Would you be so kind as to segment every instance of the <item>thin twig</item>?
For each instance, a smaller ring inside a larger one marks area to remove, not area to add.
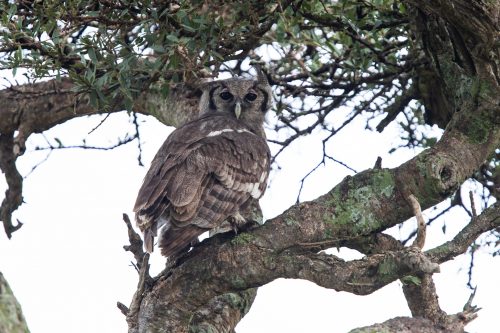
[[[129,136],[119,140],[116,144],[107,147],[97,146],[89,146],[85,144],[83,145],[69,145],[67,146],[63,145],[55,146],[48,142],[48,146],[41,147],[39,146],[35,147],[34,151],[48,150],[65,149],[77,149],[100,150],[112,150],[121,146],[129,143],[136,139],[136,136]]]
[[[96,130],[108,119],[111,114],[112,113],[108,113],[99,123],[99,124],[95,126],[92,130],[87,133],[89,135],[91,134]]]
[[[123,248],[127,251],[132,252],[134,256],[137,263],[138,270],[142,269],[141,265],[144,259],[145,252],[143,250],[143,242],[140,236],[135,231],[132,226],[131,222],[127,214],[123,214],[123,220],[127,226],[130,245],[125,245]]]
[[[29,176],[41,165],[48,160],[48,159],[52,153],[52,150],[50,150],[43,159],[33,166],[32,168],[27,174],[23,176],[23,179],[25,179]]]
[[[469,191],[469,195],[471,207],[472,213],[472,217],[477,217],[477,213],[476,209],[475,204],[473,193],[472,191]]]
[[[473,287],[472,282],[472,277],[474,268],[474,264],[475,252],[477,248],[476,242],[474,242],[470,247],[470,261],[467,274],[468,274],[468,276],[467,287],[472,290],[473,290],[477,287]]]
[[[427,227],[428,226],[432,224],[432,222],[436,221],[437,219],[445,214],[449,211],[455,206],[451,205],[450,205],[431,218],[430,217],[426,223]],[[409,241],[411,239],[417,234],[417,230],[413,230],[406,238],[407,239],[402,240],[403,245],[406,245]]]
[[[124,315],[127,316],[129,311],[128,307],[123,304],[124,303],[118,302],[117,301],[117,306]]]
[[[144,166],[143,162],[142,161],[142,149],[140,136],[139,131],[139,126],[137,117],[137,113],[134,112],[133,115],[133,123],[135,128],[136,134],[135,132],[134,138],[137,138],[138,147],[139,153],[137,159],[138,157],[138,162],[139,166]]]

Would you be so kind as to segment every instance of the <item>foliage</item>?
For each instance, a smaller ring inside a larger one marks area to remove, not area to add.
[[[199,1],[167,2],[146,0],[140,1],[21,1],[0,4],[2,24],[0,51],[5,53],[0,69],[28,68],[30,79],[69,75],[78,86],[78,92],[90,93],[90,102],[97,107],[105,107],[116,98],[124,98],[129,110],[135,97],[152,84],[159,81],[166,93],[171,83],[196,76],[201,69],[219,65],[221,60],[233,57],[237,50],[248,48],[253,39],[266,30],[273,18],[274,11],[258,1],[243,2],[235,16],[225,10],[220,2],[207,3]]]
[[[131,109],[133,98],[154,83],[166,92],[172,84],[181,80],[195,80],[204,68],[210,72],[226,71],[230,65],[233,73],[240,74],[242,60],[249,57],[257,62],[266,62],[272,83],[276,85],[278,98],[276,109],[282,123],[279,127],[291,128],[295,133],[284,142],[289,142],[321,125],[333,133],[340,129],[327,124],[327,116],[342,105],[354,107],[351,119],[363,111],[378,112],[408,88],[411,82],[411,73],[423,60],[418,60],[415,52],[409,52],[413,43],[408,35],[408,19],[404,16],[405,6],[394,1],[378,1],[371,3],[348,1],[325,4],[319,1],[306,1],[299,3],[264,4],[258,1],[240,2],[230,8],[219,2],[183,1],[178,3],[147,1],[105,1],[21,1],[1,4],[2,22],[2,69],[27,68],[30,79],[68,75],[78,84],[78,91],[90,93],[90,102],[95,106],[106,106],[119,96],[127,101],[126,105]],[[303,129],[297,121],[305,115],[310,115],[315,120]],[[310,110],[304,101],[314,101],[318,106]]]
[[[104,0],[40,1],[24,1],[0,2],[0,69],[10,69],[15,75],[19,68],[30,81],[69,76],[75,84],[74,89],[83,96],[87,94],[89,103],[102,111],[112,109],[118,103],[131,111],[138,96],[150,90],[160,91],[165,98],[181,82],[195,88],[201,79],[225,73],[242,75],[248,71],[248,61],[261,64],[275,90],[275,107],[276,121],[269,141],[277,145],[276,157],[295,140],[314,132],[321,133],[323,149],[322,164],[329,159],[349,167],[329,155],[328,141],[357,117],[368,119],[367,125],[380,131],[397,118],[401,128],[402,144],[392,147],[391,151],[404,147],[432,147],[438,139],[425,130],[424,124],[446,127],[454,111],[441,91],[439,81],[415,36],[410,33],[414,15],[406,4],[396,0],[290,1],[271,3],[256,1],[172,1],[138,0],[108,1]],[[486,189],[486,196],[498,196],[497,185],[498,153],[474,176]]]
[[[163,99],[173,100],[172,94],[184,89],[195,96],[199,82],[222,75],[246,75],[252,63],[260,65],[275,90],[274,127],[269,141],[275,145],[277,156],[296,140],[314,132],[321,135],[323,158],[313,172],[328,159],[350,167],[329,155],[328,141],[355,119],[362,117],[367,121],[367,128],[383,131],[392,121],[400,124],[402,144],[392,147],[393,151],[402,147],[434,147],[440,144],[435,134],[428,134],[428,125],[457,129],[448,136],[460,143],[461,134],[469,139],[468,147],[484,148],[494,140],[498,117],[493,111],[498,104],[494,89],[499,82],[488,82],[486,73],[498,71],[498,56],[482,46],[497,42],[486,33],[479,39],[469,28],[475,24],[482,28],[492,22],[482,17],[464,23],[464,34],[456,28],[456,17],[445,17],[428,2],[388,0],[351,0],[333,1],[311,0],[288,0],[275,2],[245,1],[70,0],[66,1],[13,0],[0,2],[0,70],[11,70],[15,78],[22,74],[31,82],[51,79],[55,82],[70,82],[72,89],[90,108],[78,115],[112,112],[124,108],[132,113],[137,110],[139,97],[160,92]],[[24,153],[24,143],[29,135],[46,130],[77,115],[73,113],[23,130],[17,127],[0,136],[0,166],[10,186],[0,210],[5,227],[10,223],[11,214],[22,202],[22,178],[15,166],[15,159]],[[405,186],[427,186],[429,196],[420,198],[424,205],[452,196],[450,207],[457,205],[466,209],[459,186],[486,157],[471,151],[471,156],[481,156],[479,161],[465,161],[473,166],[463,175],[452,174],[459,162],[443,155],[429,168],[426,159],[413,171],[425,179],[418,184],[406,181]],[[407,195],[397,186],[401,179],[384,172],[377,161],[374,173],[386,175],[365,187],[361,183],[350,191],[338,192],[339,196],[351,195],[335,208],[336,213],[348,211],[344,205],[354,205],[353,211],[359,212],[361,199],[384,195],[388,201],[392,195]],[[499,149],[472,176],[482,187],[484,205],[499,195]],[[234,248],[253,244],[255,237],[245,233],[233,239]],[[491,228],[487,242],[497,252],[499,233]],[[139,137],[138,123],[134,113],[135,134],[120,141],[118,146]],[[408,274],[405,282],[410,286],[420,286],[420,279]],[[298,226],[298,220],[289,218],[284,220],[290,230]],[[488,70],[475,70],[474,61],[488,63]],[[452,123],[452,117],[461,110],[463,124]],[[474,10],[494,8],[494,3],[482,2]],[[364,213],[354,215],[359,222],[372,216]],[[484,116],[465,112],[476,106]],[[343,224],[354,231],[351,215]],[[369,234],[371,230],[363,223],[358,229]],[[56,138],[58,144],[47,149],[67,148]],[[20,91],[13,83],[10,92],[15,96]],[[323,211],[323,222],[331,222],[330,216]],[[436,191],[437,184],[446,184],[445,190]],[[385,191],[377,191],[373,185],[381,185]],[[362,207],[368,212],[374,208],[368,204]],[[472,207],[469,214],[475,217],[476,213]],[[382,275],[389,270],[380,266]],[[55,89],[46,95],[58,93]]]

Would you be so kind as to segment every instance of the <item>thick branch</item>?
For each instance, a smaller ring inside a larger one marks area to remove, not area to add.
[[[403,285],[403,291],[410,309],[413,317],[420,317],[425,318],[436,324],[444,324],[448,315],[440,308],[434,282],[431,275],[426,274],[419,276],[421,284],[413,284],[409,283]]]
[[[348,333],[371,333],[375,332],[394,333],[458,333],[463,332],[463,323],[457,316],[450,316],[450,318],[454,319],[454,324],[447,327],[433,323],[431,320],[419,317],[415,318],[401,317],[397,317],[378,324],[373,325],[352,330]]]
[[[328,243],[330,247],[342,245],[392,226],[412,216],[413,212],[407,203],[409,193],[414,194],[420,201],[424,209],[436,204],[453,193],[457,187],[477,169],[491,152],[500,144],[500,126],[487,134],[489,138],[478,144],[460,132],[450,128],[437,145],[395,169],[383,169],[367,170],[353,177],[347,177],[337,186],[328,193],[313,201],[298,204],[262,226],[241,234],[231,240],[221,236],[207,241],[193,250],[171,274],[160,279],[143,301],[139,315],[139,332],[147,331],[160,332],[187,329],[191,313],[208,302],[216,295],[256,287],[280,277],[307,279],[326,287],[361,294],[370,293],[395,279],[416,271],[431,273],[436,268],[418,251],[408,249],[369,257],[363,260],[346,263],[335,257],[307,252],[302,249],[322,243]],[[410,267],[409,262],[419,262],[420,258],[428,263],[425,270],[420,264]],[[471,113],[467,117],[483,117],[485,113]],[[414,253],[412,258],[402,259],[407,253]],[[464,117],[460,112],[455,118]],[[488,112],[498,112],[493,109]]]
[[[361,260],[347,262],[334,256],[311,253],[297,253],[293,251],[278,251],[251,243],[244,243],[249,234],[242,234],[228,242],[220,243],[224,235],[211,240],[200,247],[193,250],[186,262],[177,267],[168,278],[160,280],[143,302],[143,307],[147,308],[140,318],[138,332],[186,332],[190,322],[189,313],[194,311],[218,294],[236,290],[243,290],[268,283],[279,277],[307,279],[325,287],[360,294],[370,293],[391,282],[406,275],[414,273],[431,273],[438,270],[438,266],[432,263],[418,250],[409,247],[401,251],[367,257]],[[189,292],[190,296],[186,297],[185,292]],[[154,307],[147,306],[154,303]],[[165,320],[168,315],[169,321]]]
[[[18,131],[24,134],[26,139],[29,134],[42,132],[71,119],[81,116],[121,111],[125,109],[124,105],[117,101],[110,103],[110,109],[105,110],[97,110],[89,104],[86,96],[77,94],[73,90],[75,86],[69,79],[63,79],[23,85],[0,90],[0,133],[11,133]],[[169,126],[177,126],[197,115],[198,111],[198,98],[193,88],[183,86],[172,89],[169,98],[165,99],[160,93],[152,89],[140,95],[133,107],[135,112],[154,116],[160,121]],[[170,103],[174,99],[177,103]]]
[[[209,303],[197,310],[192,319],[190,325],[190,333],[206,332],[217,333],[234,333],[234,328],[238,323],[250,309],[256,296],[257,291],[256,287],[239,292],[226,294],[213,298]]]
[[[23,154],[25,149],[25,142],[32,133],[40,133],[66,121],[81,116],[97,114],[103,112],[90,106],[85,96],[78,95],[73,91],[74,85],[67,79],[62,79],[8,88],[0,91],[0,169],[5,175],[8,187],[5,197],[0,208],[0,218],[3,223],[6,233],[9,238],[22,224],[18,222],[15,226],[12,222],[12,214],[22,203],[22,178],[17,169],[15,164],[17,157]],[[194,89],[183,86],[171,90],[169,98],[165,99],[153,90],[144,93],[137,99],[133,111],[153,116],[167,125],[176,126],[185,122],[198,114],[198,98]],[[117,101],[112,108],[105,112],[118,112],[125,108]],[[176,99],[176,104],[170,101]]]
[[[233,332],[233,329],[242,318],[249,310],[256,296],[257,289],[253,288],[239,292],[224,294],[213,298],[204,306],[199,308],[194,314],[191,320],[190,332],[201,332],[226,333]],[[133,253],[136,261],[135,266],[138,270],[139,276],[139,280],[137,289],[129,308],[120,302],[116,303],[121,312],[126,316],[128,324],[131,328],[130,332],[137,332],[139,327],[137,321],[141,303],[145,295],[149,292],[154,282],[149,273],[149,254],[145,254],[143,250],[143,242],[141,238],[133,229],[129,218],[126,214],[123,214],[123,220],[127,227],[130,245],[125,245],[124,249]],[[260,208],[256,200],[248,209],[247,213],[252,212],[252,208],[258,210],[257,215],[261,214]]]

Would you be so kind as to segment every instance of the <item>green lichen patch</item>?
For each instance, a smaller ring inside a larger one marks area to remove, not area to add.
[[[231,240],[231,244],[236,245],[242,245],[251,243],[255,238],[254,236],[248,233],[242,233],[240,234]]]
[[[11,289],[1,273],[0,274],[0,332],[10,332],[29,333],[29,329],[26,325],[20,306],[15,297]]]
[[[390,172],[389,170],[383,169],[382,170],[374,175],[374,187],[377,189],[388,198],[390,198],[393,194],[393,193],[395,186],[395,182],[393,176]]]
[[[287,226],[295,226],[299,224],[299,222],[297,220],[290,217],[286,217],[284,221]]]
[[[468,138],[470,142],[477,144],[482,144],[486,142],[491,132],[494,128],[495,124],[494,119],[490,119],[490,113],[484,112],[478,117],[473,117],[467,122],[467,126],[463,126],[463,132]]]
[[[421,279],[416,276],[409,275],[400,279],[403,284],[408,285],[414,285],[418,286],[421,285]]]
[[[232,279],[232,285],[237,289],[238,289],[242,290],[247,288],[247,286],[245,280],[240,277],[237,276]]]
[[[439,177],[440,173],[447,161],[442,160],[439,155],[432,155],[428,154],[429,150],[422,153],[416,160],[415,164],[418,175],[410,175],[412,174],[405,175],[406,179],[403,180],[406,184],[408,190],[413,193],[418,195],[419,202],[423,207],[427,207],[431,206],[442,199],[443,193],[442,181]],[[422,179],[426,180],[418,182],[416,181]]]
[[[232,293],[228,293],[223,295],[223,299],[225,299],[231,306],[236,308],[241,306],[241,298],[238,294]]]
[[[387,257],[389,258],[386,258],[381,262],[380,263],[377,270],[379,275],[382,276],[386,277],[388,276],[392,276],[397,268],[397,266],[393,259],[394,258]]]
[[[352,178],[347,178],[332,191],[326,204],[333,208],[333,213],[326,212],[322,217],[324,224],[333,225],[339,227],[343,225],[351,225],[355,234],[363,234],[379,228],[379,226],[383,221],[378,221],[376,212],[379,207],[383,206],[383,201],[393,196],[395,188],[395,182],[393,174],[388,169],[368,170]]]

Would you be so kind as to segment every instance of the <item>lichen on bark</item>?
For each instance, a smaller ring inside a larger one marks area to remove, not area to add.
[[[23,315],[20,304],[17,301],[9,285],[1,272],[0,273],[0,332],[5,333],[29,333],[29,330]]]

